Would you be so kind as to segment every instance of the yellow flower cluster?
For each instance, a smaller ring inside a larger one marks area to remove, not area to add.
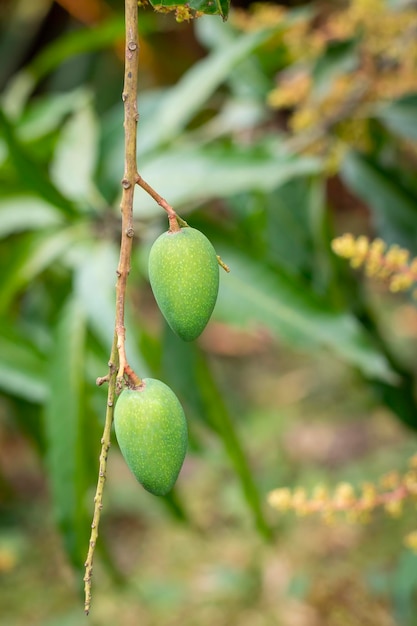
[[[299,135],[311,130],[321,130],[323,137],[319,143],[315,140],[303,148],[303,152],[324,155],[329,151],[333,170],[340,165],[339,155],[344,155],[340,145],[353,145],[362,150],[369,149],[371,135],[369,127],[369,113],[374,103],[397,98],[417,91],[417,41],[414,35],[417,24],[417,9],[412,3],[394,7],[384,0],[349,0],[343,4],[337,3],[312,15],[307,13],[295,19],[287,19],[288,13],[285,9],[264,3],[254,4],[250,12],[240,11],[233,13],[232,18],[235,26],[243,30],[256,30],[271,24],[282,24],[282,30],[274,37],[275,47],[270,43],[272,53],[276,50],[281,63],[285,50],[286,68],[278,73],[276,86],[268,93],[267,102],[271,108],[290,110],[288,125],[293,134]],[[352,62],[317,86],[316,64],[330,44],[357,41],[351,56]]]
[[[174,5],[168,6],[158,5],[154,5],[154,10],[160,13],[167,13],[174,12],[176,21],[179,23],[186,21],[188,22],[196,18],[202,17],[204,13],[190,8],[188,5]],[[148,0],[139,0],[138,6],[146,6]]]
[[[319,514],[325,522],[331,523],[335,521],[337,515],[343,514],[346,520],[353,523],[357,522],[366,523],[371,519],[371,513],[377,509],[382,509],[392,517],[399,517],[402,513],[404,501],[417,502],[417,453],[409,461],[409,466],[406,472],[402,475],[395,470],[385,475],[376,483],[366,482],[356,489],[350,483],[344,482],[340,483],[330,492],[325,485],[317,485],[309,498],[305,488],[297,487],[293,490],[286,488],[275,489],[268,494],[268,501],[270,506],[282,513],[292,511],[301,516]],[[412,549],[417,551],[417,529],[405,537],[405,543]]]
[[[339,256],[350,260],[350,265],[354,268],[364,267],[367,276],[376,278],[387,282],[392,292],[407,291],[417,282],[417,258],[410,259],[409,251],[396,245],[387,246],[381,239],[370,240],[365,236],[360,236],[356,239],[350,232],[332,240],[332,250]]]

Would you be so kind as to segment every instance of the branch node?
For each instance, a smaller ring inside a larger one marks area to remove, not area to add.
[[[96,380],[96,385],[99,386],[103,385],[106,382],[108,382],[110,377],[108,373],[107,375],[100,377],[99,376]]]
[[[129,189],[131,187],[131,183],[128,179],[124,178],[123,178],[121,182],[123,189]]]

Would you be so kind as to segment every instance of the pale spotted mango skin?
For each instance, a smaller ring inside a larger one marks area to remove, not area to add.
[[[173,331],[184,341],[192,341],[200,335],[206,326],[213,311],[217,298],[219,286],[219,267],[215,250],[205,235],[198,230],[190,227],[185,227],[176,232],[169,231],[164,233],[154,242],[149,255],[149,277],[152,289],[159,308]]]
[[[187,448],[188,435],[186,419],[181,404],[172,390],[161,381],[145,377],[140,388],[134,390],[126,389],[121,392],[115,408],[114,419],[116,436],[122,455],[133,474],[146,490],[155,495],[160,496],[166,495],[173,487],[183,464]]]

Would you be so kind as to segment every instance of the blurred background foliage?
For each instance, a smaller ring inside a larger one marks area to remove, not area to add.
[[[331,238],[345,231],[382,237],[417,254],[416,150],[417,130],[417,8],[406,0],[317,1],[262,4],[234,3],[228,22],[211,16],[181,23],[148,7],[139,8],[140,49],[138,163],[140,173],[190,224],[206,233],[232,271],[222,275],[219,299],[210,325],[196,344],[181,344],[163,324],[147,282],[146,258],[153,240],[168,226],[162,210],[140,189],[135,200],[136,241],[128,294],[128,359],[139,374],[157,376],[172,386],[185,407],[190,429],[190,450],[178,484],[171,496],[158,499],[143,491],[126,469],[115,443],[111,451],[99,549],[95,564],[92,624],[194,625],[375,626],[416,624],[417,556],[403,548],[403,536],[416,527],[411,504],[396,521],[379,514],[368,526],[323,526],[322,522],[281,517],[266,505],[267,492],[276,487],[349,481],[356,486],[393,469],[403,470],[415,448],[417,409],[415,396],[417,313],[408,295],[394,295],[351,270],[331,253]],[[7,0],[1,3],[0,216],[0,563],[2,620],[10,626],[73,626],[82,620],[82,568],[88,540],[107,392],[94,383],[106,371],[114,324],[114,287],[120,235],[120,181],[123,174],[123,5],[119,0]]]

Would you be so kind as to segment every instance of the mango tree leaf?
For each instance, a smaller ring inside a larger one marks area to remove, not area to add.
[[[230,86],[233,93],[239,101],[249,97],[253,100],[254,97],[260,100],[259,104],[263,104],[263,112],[266,113],[265,102],[265,97],[271,87],[270,82],[265,73],[260,66],[258,59],[253,55],[249,55],[243,60],[242,60],[228,76],[227,81]],[[239,36],[232,25],[224,24],[217,20],[203,19],[205,20],[196,20],[194,29],[196,36],[205,48],[216,50],[222,49],[229,44]],[[281,27],[283,30],[288,22],[288,15],[287,18],[280,21]]]
[[[63,217],[54,207],[37,197],[20,195],[0,200],[0,239],[7,237],[12,234],[28,230],[39,230],[50,227],[62,225]]]
[[[261,325],[269,329],[283,340],[304,349],[320,346],[325,347],[351,365],[360,369],[366,376],[395,384],[397,376],[390,366],[386,358],[354,316],[346,311],[332,310],[325,300],[320,299],[311,289],[307,283],[293,276],[289,277],[282,271],[273,271],[265,265],[228,249],[219,249],[220,254],[233,270],[226,276],[222,276],[218,301],[214,313],[215,317],[233,324],[246,326]]]
[[[221,197],[226,197],[252,190],[271,191],[285,181],[295,177],[314,174],[320,171],[322,166],[316,158],[291,156],[285,154],[241,149],[221,150],[196,148],[196,146],[183,146],[183,147],[166,151],[158,156],[148,159],[141,170],[141,175],[163,196],[169,199],[170,204],[177,207]],[[134,208],[143,216],[159,213],[160,209],[151,198],[143,193],[135,193]]]
[[[33,46],[46,15],[50,9],[50,0],[42,0],[33,4],[28,12],[19,2],[11,4],[7,8],[7,13],[3,15],[5,18],[7,14],[7,28],[2,27],[0,42],[0,57],[2,61],[0,68],[0,84],[4,85],[10,76],[14,74],[27,56]]]
[[[0,285],[0,311],[5,311],[16,293],[35,277],[43,271],[54,261],[59,258],[76,244],[83,229],[77,225],[71,228],[64,228],[55,232],[43,231],[36,233],[30,233],[27,237],[22,237],[13,250],[13,255],[9,262],[9,269]]]
[[[118,253],[114,245],[104,240],[92,243],[80,254],[79,261],[76,266],[74,285],[75,292],[82,303],[90,326],[96,337],[106,350],[110,351],[114,333],[116,297],[116,272],[118,264]],[[130,365],[142,377],[148,375],[148,369],[137,347],[139,342],[140,331],[134,323],[130,305],[126,302],[125,320],[127,343],[127,354]]]
[[[409,94],[399,99],[379,105],[376,110],[376,117],[390,130],[401,137],[407,140],[417,140],[417,94]]]
[[[21,71],[14,75],[9,82],[2,98],[5,108],[10,116],[22,110],[39,81],[69,60],[79,55],[88,53],[108,47],[119,42],[123,42],[125,29],[123,14],[113,14],[110,18],[92,27],[76,29],[70,31],[53,40],[49,45],[44,46],[31,62]],[[155,19],[151,13],[142,13],[139,22],[139,29],[140,33],[152,32],[155,28]]]
[[[381,237],[389,244],[395,243],[406,248],[413,253],[417,253],[417,202],[414,196],[398,182],[398,177],[389,170],[384,168],[370,157],[351,151],[345,158],[342,164],[341,173],[344,182],[371,208],[376,227]]]
[[[98,148],[98,129],[96,117],[89,103],[76,110],[71,118],[66,123],[61,132],[57,143],[51,168],[51,180],[66,197],[80,201],[88,199],[92,186],[92,181],[96,163]]]
[[[65,34],[54,41],[44,48],[40,52],[27,67],[25,71],[32,75],[36,82],[40,80],[56,68],[63,64],[66,60],[71,59],[77,55],[107,47],[119,41],[123,41],[124,37],[124,20],[123,16],[112,16],[111,18],[92,28],[75,30]]]
[[[330,42],[322,55],[316,60],[313,70],[314,95],[320,98],[326,95],[336,77],[354,70],[358,63],[357,38],[349,39],[350,40]]]
[[[43,198],[49,203],[61,209],[64,214],[73,215],[76,211],[75,207],[53,184],[45,172],[39,165],[26,151],[17,137],[15,129],[0,108],[0,126],[9,151],[9,155],[17,173],[22,187],[26,187],[36,193]]]
[[[238,64],[250,55],[253,50],[269,39],[279,26],[243,35],[193,65],[174,86],[163,94],[153,110],[147,117],[141,115],[138,147],[140,155],[168,142],[177,136],[213,93],[226,79]]]
[[[261,504],[262,500],[253,477],[253,473],[251,469],[226,403],[210,368],[205,355],[195,343],[185,343],[178,338],[165,326],[163,365],[164,378],[173,388],[186,408],[186,412],[190,411],[195,417],[199,417],[220,437],[240,482],[247,503],[259,532],[266,537],[270,537],[270,529],[264,517]]]
[[[389,577],[388,584],[388,589],[392,594],[395,613],[399,623],[412,624],[415,613],[415,592],[417,585],[417,556],[412,550],[406,550],[400,554],[395,569]]]
[[[18,397],[33,403],[41,403],[46,399],[49,389],[46,373],[46,359],[30,341],[27,337],[17,331],[16,326],[12,325],[6,318],[1,318],[0,323],[0,387],[4,393]]]
[[[50,390],[45,406],[45,427],[47,443],[47,463],[55,518],[61,530],[69,557],[75,566],[81,567],[88,542],[89,523],[87,518],[84,497],[88,482],[88,473],[85,465],[88,431],[86,410],[84,399],[84,381],[85,337],[86,329],[84,312],[75,299],[70,299],[64,305],[55,333],[52,352],[49,357],[50,363],[48,378]]]
[[[40,96],[29,102],[19,119],[16,131],[19,138],[22,142],[26,142],[36,140],[44,136],[58,128],[66,117],[75,110],[78,110],[82,105],[87,103],[91,98],[90,94],[85,87],[80,87],[71,91],[63,93],[48,93],[48,95]]]

